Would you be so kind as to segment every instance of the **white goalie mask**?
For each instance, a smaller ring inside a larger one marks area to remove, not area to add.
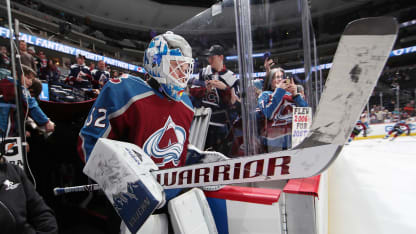
[[[149,44],[148,48],[145,50],[144,59],[144,66],[149,75],[155,79],[161,86],[165,94],[175,101],[179,101],[186,87],[188,79],[193,70],[194,61],[192,57],[192,49],[188,42],[181,36],[169,31],[164,34],[154,37]]]

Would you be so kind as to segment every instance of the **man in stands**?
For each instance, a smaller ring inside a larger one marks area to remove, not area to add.
[[[210,47],[208,54],[208,59],[209,65],[200,72],[198,78],[194,78],[190,80],[190,93],[192,102],[195,107],[202,107],[200,106],[210,107],[213,111],[211,118],[211,122],[217,123],[217,125],[211,125],[209,128],[206,145],[206,148],[212,147],[214,149],[223,153],[227,153],[222,144],[232,122],[238,117],[239,107],[238,87],[239,83],[237,78],[233,72],[227,69],[224,63],[224,48],[220,45],[214,45]]]
[[[1,46],[0,49],[0,68],[9,69],[10,69],[10,58],[8,54],[7,47],[3,46]]]
[[[44,52],[43,51],[39,51],[38,56],[38,63],[39,79],[43,80],[47,80],[48,66],[49,61]]]
[[[85,56],[78,54],[76,58],[77,63],[70,66],[70,72],[65,82],[77,88],[92,88],[91,81],[92,78],[91,73],[88,66],[85,65]]]
[[[102,60],[101,59],[98,63],[97,68],[93,70],[92,71],[92,84],[94,89],[101,89],[104,85],[110,78],[110,74],[106,69],[106,65],[104,61]]]
[[[22,64],[23,64],[30,67],[31,68],[35,71],[37,70],[34,57],[29,53],[27,49],[27,45],[25,41],[20,41],[19,44],[19,48],[21,57],[20,59]]]

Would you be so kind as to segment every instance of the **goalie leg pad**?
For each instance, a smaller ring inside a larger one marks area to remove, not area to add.
[[[169,222],[168,218],[166,214],[158,214],[154,215],[151,215],[146,221],[136,234],[150,234],[148,233],[157,234],[168,234],[168,222]],[[120,228],[120,234],[131,234],[131,233],[123,222],[122,221]]]
[[[168,206],[169,214],[174,233],[190,234],[199,233],[208,233],[213,234],[218,233],[214,219],[211,210],[204,194],[201,189],[194,188],[169,201]]]

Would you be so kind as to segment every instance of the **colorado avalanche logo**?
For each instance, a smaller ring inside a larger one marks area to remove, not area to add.
[[[272,126],[277,126],[286,125],[292,122],[292,114],[293,106],[296,106],[292,103],[291,103],[284,99],[282,105],[281,103],[280,108],[275,115],[273,119],[273,123]]]
[[[179,163],[180,159],[183,149],[186,136],[185,130],[181,127],[176,125],[169,116],[163,128],[159,129],[148,138],[144,144],[143,148],[146,153],[154,158],[155,163],[160,167],[165,165],[171,161],[176,167]]]
[[[99,79],[99,82],[106,82],[108,78],[107,77],[104,73],[102,73]]]

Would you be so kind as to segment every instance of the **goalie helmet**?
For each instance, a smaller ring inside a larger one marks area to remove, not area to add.
[[[181,36],[169,31],[161,35],[154,37],[149,44],[148,48],[145,50],[144,59],[144,67],[148,74],[158,82],[166,95],[175,101],[179,101],[186,87],[189,77],[193,70],[194,61],[192,58],[192,49],[187,41]]]

